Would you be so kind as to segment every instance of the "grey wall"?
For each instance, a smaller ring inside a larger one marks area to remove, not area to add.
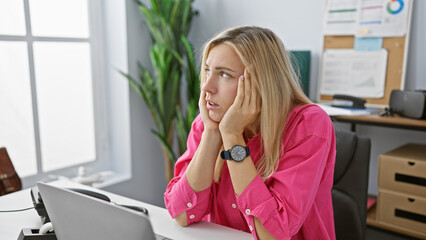
[[[256,0],[218,0],[210,1],[196,0],[193,6],[200,11],[200,15],[194,19],[190,39],[196,49],[200,49],[203,43],[216,33],[229,27],[241,25],[255,25],[270,28],[282,39],[287,49],[296,50],[312,50],[310,98],[315,100],[318,77],[319,60],[322,47],[322,28],[325,0],[307,0],[303,1],[277,0],[260,1]],[[163,168],[162,156],[159,142],[153,137],[149,130],[154,127],[150,114],[143,102],[132,90],[130,96],[132,138],[133,178],[129,181],[107,188],[108,190],[161,206],[164,206],[162,196],[166,186]],[[424,27],[426,23],[426,1],[415,0],[409,50],[406,85],[406,89],[426,89],[426,31]],[[377,194],[377,159],[378,155],[408,142],[426,143],[426,133],[409,130],[389,129],[391,128],[359,126],[357,131],[359,135],[370,137],[372,141],[369,193]],[[148,63],[148,49],[150,42],[147,30],[143,23],[134,1],[129,0],[127,4],[129,63],[129,70],[132,75],[137,76],[136,61]],[[336,124],[336,129],[348,129],[348,125],[342,124]]]
[[[407,62],[407,67],[406,82],[405,87],[410,90],[421,89],[426,90],[426,26],[425,28],[426,20],[426,1],[422,0],[414,0],[412,19],[411,32],[409,42],[409,52]]]
[[[287,49],[296,50],[311,50],[311,81],[310,92],[311,98],[315,98],[319,65],[320,54],[322,46],[322,24],[324,0],[306,0],[302,1],[278,0],[259,1],[257,0],[237,0],[229,1],[225,0],[203,1],[194,1],[194,7],[200,11],[200,15],[195,19],[190,37],[195,48],[200,49],[205,41],[209,39],[219,32],[227,28],[242,25],[254,25],[268,28],[275,32],[282,40]]]
[[[132,170],[132,179],[103,189],[129,197],[160,206],[164,206],[163,196],[166,186],[166,181],[164,171],[164,166],[161,147],[159,143],[150,130],[156,128],[149,111],[142,99],[130,88],[130,107]],[[127,31],[128,57],[129,71],[130,75],[136,78],[138,74],[137,61],[146,66],[150,66],[149,53],[149,47],[151,43],[148,30],[144,24],[135,0],[126,0],[127,22]]]

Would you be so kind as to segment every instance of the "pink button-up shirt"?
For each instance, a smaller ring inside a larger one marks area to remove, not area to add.
[[[187,151],[180,157],[175,166],[175,176],[170,182],[164,195],[166,207],[173,218],[186,210],[188,225],[204,220],[252,233],[253,237],[257,239],[254,226],[254,217],[258,218],[265,228],[277,239],[335,239],[333,212],[331,192],[335,160],[335,138],[333,125],[329,117],[322,109],[315,105],[305,105],[294,108],[288,116],[282,138],[282,143],[284,150],[283,156],[279,159],[276,171],[273,175],[264,181],[258,174],[239,196],[235,194],[227,165],[225,161],[221,178],[219,184],[212,181],[212,185],[208,188],[199,192],[194,192],[187,181],[185,172],[199,145],[204,127],[200,115],[194,120],[187,144]],[[262,155],[260,133],[247,143],[249,147],[252,160],[256,163]]]

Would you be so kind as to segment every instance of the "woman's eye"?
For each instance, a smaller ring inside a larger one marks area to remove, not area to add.
[[[210,75],[210,70],[209,69],[205,69],[205,73],[207,77],[208,76]]]
[[[229,77],[230,77],[230,75],[224,72],[221,72],[220,75],[222,77],[226,77],[224,78]]]

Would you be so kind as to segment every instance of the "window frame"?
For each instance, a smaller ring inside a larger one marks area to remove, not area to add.
[[[6,41],[23,42],[27,43],[28,61],[29,67],[32,105],[37,168],[37,174],[28,176],[22,178],[24,188],[35,185],[37,181],[50,179],[54,176],[64,176],[70,178],[75,177],[78,171],[77,169],[82,166],[86,168],[88,175],[105,171],[113,171],[116,176],[99,186],[105,185],[106,186],[119,181],[130,179],[130,131],[128,87],[123,88],[123,81],[127,86],[127,82],[123,80],[122,83],[115,83],[117,77],[111,76],[111,71],[117,71],[117,69],[106,68],[112,63],[107,58],[108,53],[104,50],[111,47],[111,43],[107,43],[106,36],[112,37],[110,32],[105,34],[104,27],[110,16],[104,16],[111,13],[112,5],[125,5],[125,1],[121,0],[114,3],[97,0],[87,0],[88,5],[89,23],[89,38],[51,37],[32,37],[29,6],[29,0],[23,0],[26,31],[26,35],[20,36],[0,35],[0,41]],[[43,172],[41,156],[40,140],[36,88],[34,64],[34,54],[33,43],[37,41],[70,42],[88,42],[90,46],[93,97],[96,156],[95,161],[71,166],[47,172]],[[121,126],[117,126],[117,120],[111,119],[115,112],[122,107],[127,116],[122,116],[120,120],[124,120]],[[112,147],[111,143],[117,132],[121,132],[120,136],[124,137],[124,143],[120,146]],[[112,106],[113,99],[125,97],[126,101],[121,101],[120,106]],[[127,72],[127,45],[125,43],[125,50],[124,69],[119,69]],[[122,18],[126,15],[124,6],[124,12],[114,17]],[[121,89],[114,93],[114,89],[117,84],[121,85]],[[121,154],[124,156],[119,165],[117,156]]]

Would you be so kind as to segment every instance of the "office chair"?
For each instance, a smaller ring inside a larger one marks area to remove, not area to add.
[[[367,202],[370,153],[371,142],[369,138],[359,137],[355,133],[346,131],[336,131],[336,159],[332,192],[336,238],[338,240],[363,240],[366,236],[366,216],[367,212],[366,207]]]

